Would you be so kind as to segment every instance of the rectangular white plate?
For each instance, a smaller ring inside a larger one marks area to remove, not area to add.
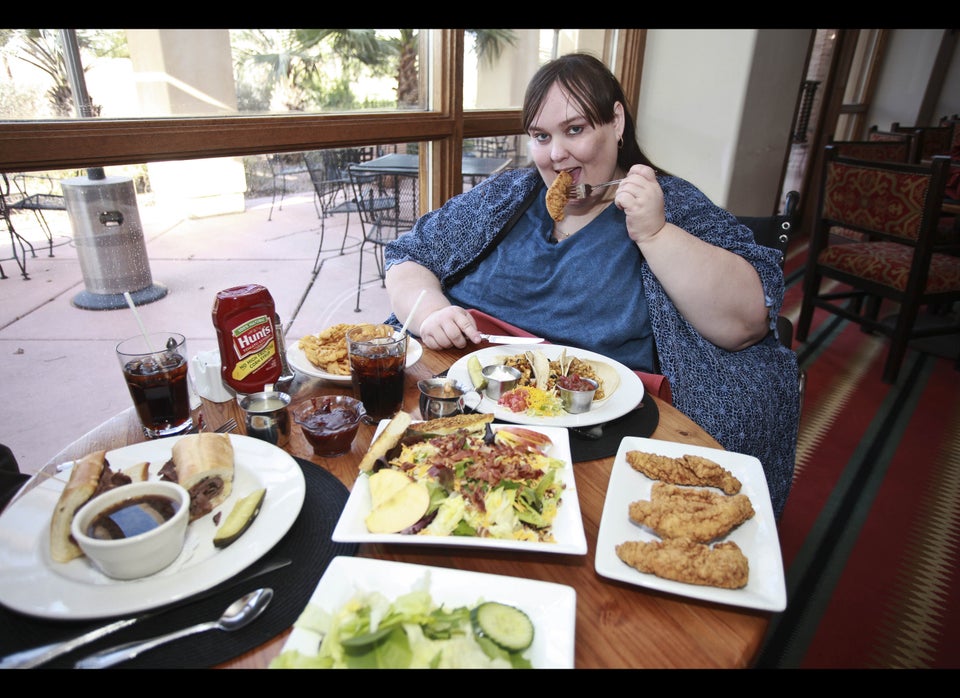
[[[435,603],[449,607],[472,606],[481,601],[496,601],[516,606],[529,615],[535,627],[533,644],[524,654],[535,668],[574,668],[576,608],[576,592],[572,587],[560,584],[438,567],[371,559],[339,556],[333,559],[318,584],[309,602],[333,614],[357,593],[377,591],[392,600],[419,587],[426,579],[430,593]],[[317,636],[313,632],[294,627],[281,651],[296,650],[308,655],[315,655],[318,649]]]
[[[565,462],[560,474],[565,487],[553,526],[555,542],[533,542],[474,537],[390,534],[372,534],[367,530],[365,519],[372,508],[367,474],[360,473],[355,481],[344,509],[332,535],[332,539],[337,542],[382,543],[405,543],[421,545],[492,548],[554,553],[586,555],[587,547],[576,485],[567,429],[558,427],[530,427],[524,427],[548,435],[555,446],[548,454]],[[382,420],[378,428],[377,436],[389,420]],[[506,425],[492,424],[494,430]]]
[[[602,576],[636,585],[698,599],[777,612],[786,609],[786,594],[784,573],[778,535],[766,480],[759,460],[751,456],[727,451],[639,437],[627,437],[622,440],[613,466],[603,509],[595,559],[595,569]],[[649,499],[654,481],[634,469],[626,462],[626,452],[638,450],[670,457],[678,457],[688,454],[709,458],[731,472],[742,484],[741,492],[749,497],[756,514],[723,539],[737,543],[749,561],[749,582],[743,589],[735,590],[681,583],[638,571],[620,560],[615,551],[615,546],[628,540],[655,541],[659,539],[653,532],[630,521],[628,511],[631,502]]]

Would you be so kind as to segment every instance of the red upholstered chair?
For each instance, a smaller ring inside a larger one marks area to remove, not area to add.
[[[891,124],[891,132],[902,132],[915,134],[918,140],[917,151],[918,162],[925,162],[937,155],[949,155],[954,133],[953,125],[931,126],[901,126],[897,121]]]
[[[960,300],[960,259],[956,245],[938,242],[936,233],[950,158],[935,157],[930,165],[869,162],[840,158],[835,147],[827,146],[818,208],[809,248],[809,257],[804,282],[804,296],[795,334],[799,341],[806,341],[814,311],[818,307],[891,339],[882,377],[885,383],[895,382],[909,342],[915,338],[960,333],[960,323],[919,327],[916,322],[921,305],[942,307]],[[865,233],[871,241],[852,244],[837,244],[831,241],[830,227],[842,226]],[[884,300],[900,305],[894,321],[885,322],[878,317],[879,304]],[[827,284],[821,289],[824,280],[840,282]]]
[[[914,135],[906,133],[881,132],[872,127],[867,141],[830,141],[840,157],[877,162],[889,162],[910,163],[917,162],[917,142]],[[847,240],[860,242],[869,238],[866,234],[841,226],[832,226],[831,234]]]

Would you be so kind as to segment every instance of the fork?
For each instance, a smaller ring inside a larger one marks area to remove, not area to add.
[[[595,185],[583,184],[573,185],[568,188],[568,197],[571,199],[581,199],[589,197],[595,190],[618,184],[624,179],[618,179]]]
[[[231,433],[235,431],[238,425],[234,418],[230,418],[229,420],[221,425],[215,429],[215,433]]]

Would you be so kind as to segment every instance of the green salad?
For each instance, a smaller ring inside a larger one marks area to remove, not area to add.
[[[512,606],[492,601],[482,601],[471,607],[465,606],[450,608],[436,604],[427,590],[415,590],[391,601],[380,592],[359,592],[343,606],[332,614],[311,601],[294,625],[295,632],[315,636],[317,651],[312,653],[295,649],[286,649],[270,663],[271,668],[531,668],[531,662],[523,655],[533,642],[534,626],[525,612]]]

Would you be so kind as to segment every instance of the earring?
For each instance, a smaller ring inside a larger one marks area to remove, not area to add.
[[[621,135],[618,139],[617,145],[618,149],[622,149],[624,144],[624,142],[622,137]]]

